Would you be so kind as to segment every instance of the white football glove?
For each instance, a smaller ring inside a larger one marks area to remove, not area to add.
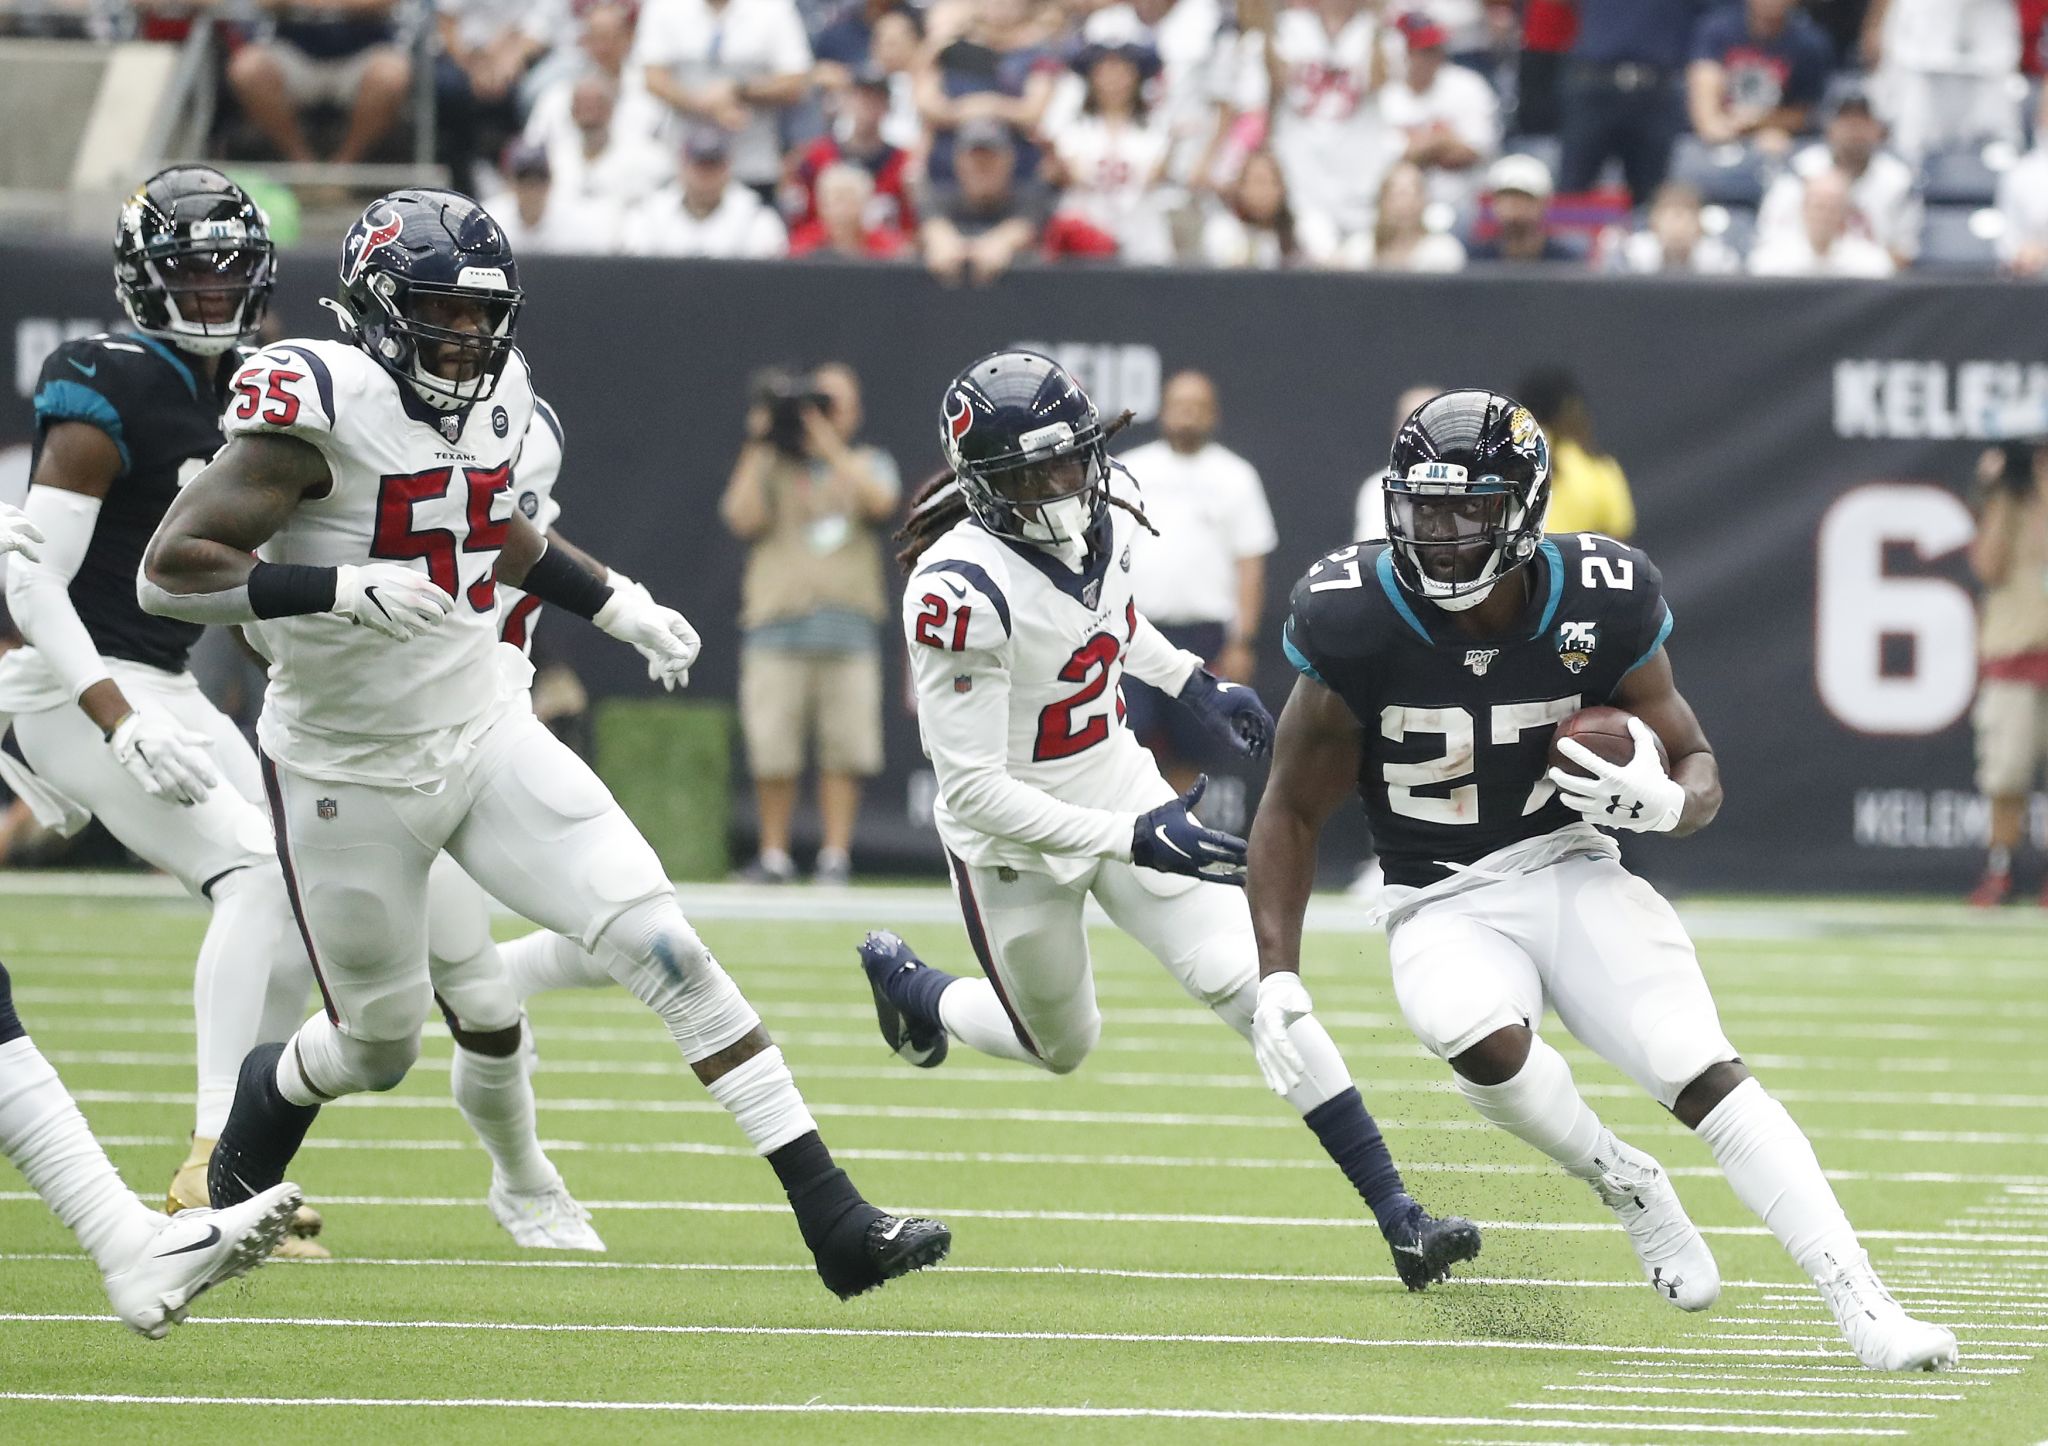
[[[613,594],[592,621],[610,636],[630,644],[648,661],[648,676],[669,691],[688,684],[689,671],[701,651],[700,636],[681,613],[655,602],[644,586],[613,572],[610,577]]]
[[[1289,1036],[1290,1026],[1313,1013],[1313,1001],[1298,973],[1285,971],[1265,975],[1260,979],[1252,1028],[1252,1042],[1256,1059],[1269,1088],[1283,1097],[1300,1082],[1306,1072],[1306,1065]]]
[[[425,574],[392,562],[338,566],[333,613],[402,643],[431,630],[453,611],[453,599]]]
[[[0,503],[0,555],[17,552],[31,562],[40,561],[40,550],[38,546],[44,539],[41,533],[18,508]]]
[[[203,802],[218,782],[218,775],[208,755],[212,740],[186,727],[168,715],[141,707],[128,713],[111,734],[108,741],[119,763],[152,797],[185,806]]]
[[[1559,790],[1560,800],[1599,826],[1642,832],[1666,832],[1677,826],[1685,801],[1685,788],[1667,775],[1660,759],[1654,732],[1639,718],[1631,717],[1628,726],[1637,746],[1628,764],[1611,764],[1570,738],[1558,742],[1559,751],[1593,776],[1582,777],[1555,766],[1547,775]]]

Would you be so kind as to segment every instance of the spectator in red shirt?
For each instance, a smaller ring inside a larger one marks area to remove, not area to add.
[[[789,241],[789,255],[841,259],[892,259],[902,254],[907,243],[904,234],[892,226],[870,224],[869,210],[877,195],[873,178],[858,165],[841,161],[826,166],[815,178],[816,216],[793,227]]]
[[[785,210],[795,215],[798,230],[819,219],[818,181],[825,170],[839,163],[852,164],[869,174],[878,211],[885,205],[888,213],[878,222],[899,233],[911,233],[918,224],[908,185],[909,154],[882,139],[881,128],[890,111],[890,77],[877,70],[867,68],[857,73],[842,97],[832,128],[805,148],[795,165],[793,181],[797,194],[785,203]]]

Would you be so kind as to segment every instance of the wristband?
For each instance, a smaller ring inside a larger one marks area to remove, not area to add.
[[[258,619],[265,619],[330,612],[336,603],[337,568],[296,564],[276,564],[257,561],[248,577],[247,592],[250,609]]]
[[[588,570],[565,552],[557,552],[551,545],[535,561],[517,587],[542,601],[561,608],[587,620],[593,619],[613,596],[614,587]]]

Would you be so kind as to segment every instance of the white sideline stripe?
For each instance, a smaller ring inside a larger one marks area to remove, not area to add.
[[[1283,1110],[1271,1116],[1111,1111],[1069,1111],[1016,1108],[857,1105],[809,1101],[812,1115],[839,1118],[881,1119],[1002,1120],[1032,1123],[1261,1128],[1299,1133],[1299,1118]],[[2048,1135],[2001,1132],[1807,1128],[1808,1139],[1900,1143],[2048,1146]],[[626,1113],[725,1114],[723,1107],[707,1100],[691,1100],[542,1097],[541,1110],[577,1113]],[[162,1105],[190,1109],[190,1094],[162,1091],[119,1091],[76,1089],[71,1094],[80,1103]],[[449,1102],[440,1098],[366,1093],[345,1097],[327,1108],[446,1110]],[[1490,1132],[1497,1128],[1480,1119],[1403,1119],[1381,1114],[1377,1120],[1383,1130]],[[1664,1135],[1689,1137],[1692,1133],[1674,1121],[1630,1126],[1630,1136]]]
[[[960,1219],[1129,1224],[1183,1224],[1208,1226],[1345,1229],[1377,1228],[1369,1217],[1309,1217],[1157,1212],[1002,1210],[917,1204],[900,1207],[911,1213]],[[592,1211],[785,1214],[788,1205],[778,1202],[586,1199],[582,1203]],[[321,1203],[340,1206],[411,1208],[475,1208],[487,1205],[483,1197],[431,1197],[322,1195]],[[1606,1233],[1618,1228],[1609,1222],[1476,1220],[1482,1230],[1547,1233]],[[1972,1243],[1981,1241],[2048,1240],[2048,1236],[1987,1235],[1957,1232],[1868,1230],[1859,1233],[1864,1240],[1927,1240]],[[1770,1237],[1769,1228],[1760,1226],[1700,1226],[1701,1233],[1712,1236]],[[33,1191],[0,1192],[0,1202],[27,1202],[41,1199]]]
[[[1773,1349],[1747,1351],[1687,1346],[1627,1347],[1580,1342],[1468,1339],[1413,1339],[1312,1335],[1141,1332],[1093,1332],[631,1323],[586,1323],[396,1320],[330,1317],[239,1316],[194,1316],[187,1325],[454,1331],[517,1334],[666,1335],[689,1336],[949,1340],[1186,1345],[1269,1345],[1401,1350],[1509,1350],[1610,1355],[1618,1349],[1647,1350],[1672,1357],[1844,1355],[1841,1349],[1800,1351]],[[116,1317],[100,1314],[0,1312],[0,1323],[22,1324],[112,1322]]]
[[[670,1402],[601,1401],[504,1398],[232,1397],[0,1392],[0,1400],[65,1404],[440,1409],[495,1409],[724,1414],[854,1415],[1079,1419],[1129,1419],[1255,1421],[1295,1424],[1366,1424],[1421,1427],[1468,1426],[1516,1429],[1563,1429],[1611,1431],[1616,1423],[1608,1421],[1534,1422],[1484,1417],[1091,1406],[979,1406],[864,1403]],[[1864,1437],[1903,1436],[1904,1430],[1845,1427],[1837,1429],[1663,1422],[1630,1424],[1628,1430],[1807,1437],[1837,1435]],[[1553,1438],[1543,1438],[1546,1446],[1560,1446]]]
[[[1779,1089],[1772,1091],[1779,1099],[1794,1103],[1839,1104],[1916,1104],[1968,1108],[2048,1109],[2048,1096],[1933,1091],[1883,1092]],[[1092,1076],[1094,1083],[1117,1088],[1215,1089],[1266,1092],[1266,1086],[1249,1063],[1245,1070],[1227,1073],[1103,1072]],[[686,1068],[677,1061],[617,1061],[549,1058],[543,1059],[542,1072],[567,1075],[679,1078]],[[57,1050],[45,1052],[52,1063],[127,1068],[182,1068],[191,1065],[188,1055],[150,1052]],[[908,1071],[896,1066],[809,1064],[803,1067],[804,1077],[925,1086]],[[950,1083],[1011,1085],[1032,1083],[1035,1073],[1025,1068],[969,1068],[948,1069],[943,1079]],[[1457,1094],[1456,1084],[1448,1079],[1404,1080],[1379,1079],[1371,1083],[1373,1094]],[[1639,1099],[1642,1091],[1629,1084],[1590,1082],[1579,1085],[1581,1094],[1591,1099]],[[412,1069],[447,1073],[452,1058],[439,1054],[421,1058]]]
[[[1513,1408],[1542,1411],[1643,1412],[1674,1414],[1834,1420],[1937,1420],[1936,1413],[1887,1410],[1867,1411],[1844,1411],[1838,1408],[1815,1410],[1791,1408],[1754,1408],[1647,1404],[1615,1405],[1585,1402],[1514,1402]]]
[[[1544,1387],[1544,1391],[1597,1391],[1614,1395],[1725,1395],[1773,1401],[1962,1401],[1962,1391],[1757,1391],[1754,1386],[1742,1392],[1729,1387],[1596,1387],[1592,1385],[1575,1385],[1575,1387]]]

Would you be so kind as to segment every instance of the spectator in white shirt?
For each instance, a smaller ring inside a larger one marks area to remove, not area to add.
[[[644,68],[630,62],[635,36],[636,12],[632,5],[605,0],[582,11],[569,57],[553,57],[545,64],[550,77],[537,94],[524,130],[525,137],[555,149],[579,129],[570,112],[578,82],[586,70],[595,69],[613,82],[614,100],[611,133],[626,142],[653,144],[665,153],[671,146],[668,108],[647,92]]]
[[[1802,226],[1797,232],[1760,240],[1751,252],[1749,268],[1753,275],[1779,277],[1848,277],[1881,278],[1893,275],[1897,267],[1881,245],[1850,230],[1850,180],[1843,172],[1831,168],[1807,179],[1801,207]]]
[[[1090,45],[1149,47],[1159,58],[1159,69],[1146,85],[1152,115],[1165,126],[1171,141],[1169,176],[1177,183],[1201,188],[1208,186],[1222,134],[1223,115],[1243,83],[1239,36],[1229,18],[1234,7],[1212,0],[1127,0],[1098,9],[1085,20],[1081,36]],[[1056,128],[1058,117],[1072,113],[1080,104],[1079,82],[1065,85],[1048,110],[1048,128]]]
[[[474,195],[474,169],[490,130],[499,138],[518,129],[523,110],[519,86],[527,71],[547,50],[546,15],[532,2],[508,4],[504,0],[434,0],[439,53],[435,59],[436,136],[442,162],[449,165],[454,188]]]
[[[1990,140],[2017,142],[2024,89],[2020,73],[2022,46],[2018,6],[2014,0],[1871,0],[1863,31],[1864,61],[1874,70],[1878,104],[1890,124],[1893,144],[1905,158],[1916,163],[1933,151]]]
[[[1359,267],[1385,271],[1447,273],[1463,270],[1467,257],[1463,245],[1454,235],[1430,229],[1426,221],[1430,200],[1423,169],[1406,160],[1392,167],[1382,184],[1372,230],[1347,241],[1344,251],[1346,261]]]
[[[1312,5],[1282,8],[1274,15],[1268,42],[1256,31],[1246,53],[1253,78],[1268,81],[1258,100],[1268,114],[1269,146],[1282,164],[1293,199],[1323,212],[1344,232],[1361,231],[1370,224],[1373,201],[1386,169],[1405,149],[1405,137],[1388,126],[1380,101],[1389,68],[1390,32],[1380,24],[1378,0],[1316,0]]]
[[[1141,485],[1146,513],[1158,536],[1141,536],[1134,551],[1133,587],[1138,607],[1173,643],[1196,653],[1219,679],[1249,683],[1257,663],[1255,644],[1264,603],[1265,559],[1277,546],[1277,533],[1259,474],[1248,461],[1213,439],[1220,416],[1214,384],[1200,371],[1183,371],[1168,380],[1161,396],[1160,438],[1119,458]],[[1158,693],[1127,678],[1124,687],[1130,728],[1153,751],[1176,790],[1184,791],[1205,764],[1225,762],[1195,729],[1180,726],[1193,717]]]
[[[1788,170],[1768,188],[1759,212],[1757,229],[1759,240],[1792,234],[1802,226],[1801,205],[1808,178],[1833,168],[1850,179],[1850,228],[1884,247],[1900,267],[1909,266],[1918,252],[1923,213],[1912,166],[1884,148],[1885,128],[1868,95],[1860,89],[1846,89],[1833,99],[1823,142],[1805,147],[1792,156]]]
[[[640,18],[634,63],[642,68],[648,91],[687,121],[707,122],[732,133],[732,174],[767,195],[781,175],[780,112],[805,98],[813,59],[803,23],[793,0],[650,0]]]
[[[530,127],[526,139],[546,149],[557,192],[627,210],[649,196],[668,181],[672,163],[665,149],[653,139],[622,132],[617,123],[617,87],[611,76],[593,67],[575,80],[566,112],[540,137]]]
[[[1996,205],[2004,221],[1998,240],[1999,261],[2010,274],[2030,279],[2048,272],[2048,90],[2044,90],[2035,130],[2036,144],[2000,179]]]
[[[1501,138],[1498,100],[1488,82],[1473,70],[1446,62],[1447,30],[1425,14],[1411,12],[1398,23],[1407,44],[1405,75],[1386,84],[1379,101],[1385,122],[1406,137],[1404,159],[1424,169],[1432,199],[1462,206],[1474,198],[1484,167],[1498,154]]]
[[[1163,264],[1171,259],[1171,243],[1158,191],[1168,160],[1170,141],[1164,127],[1153,120],[1143,93],[1143,83],[1158,71],[1158,56],[1145,47],[1091,45],[1080,51],[1073,68],[1085,77],[1086,97],[1080,114],[1064,122],[1052,135],[1052,177],[1065,187],[1058,209],[1082,219],[1116,239],[1120,260],[1139,264]]]
[[[554,176],[547,151],[529,142],[517,139],[508,146],[499,166],[508,189],[483,199],[482,205],[504,231],[516,255],[555,253],[609,254],[619,249],[620,211],[616,205],[605,199],[591,200],[565,190]]]
[[[734,177],[728,138],[714,127],[693,127],[685,138],[679,181],[654,194],[626,218],[623,250],[632,255],[753,259],[780,258],[787,253],[787,237],[783,222],[755,191]]]
[[[1214,213],[1204,226],[1201,253],[1209,266],[1260,269],[1328,266],[1339,260],[1340,237],[1335,226],[1317,210],[1297,207],[1289,195],[1285,176],[1272,153],[1261,149],[1248,156],[1230,193],[1227,208]]]
[[[1698,189],[1687,182],[1665,181],[1653,196],[1646,227],[1625,237],[1610,263],[1610,269],[1631,274],[1691,274],[1724,275],[1741,271],[1741,259],[1723,239],[1704,233],[1702,196]]]

